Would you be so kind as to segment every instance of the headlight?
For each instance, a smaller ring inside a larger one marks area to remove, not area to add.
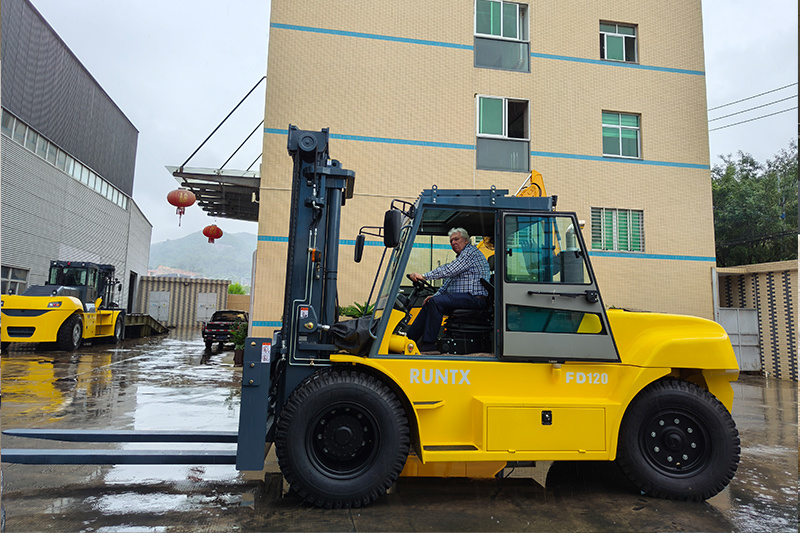
[[[57,308],[61,307],[62,303],[63,302],[57,301],[55,302],[49,302],[47,306],[49,308]]]

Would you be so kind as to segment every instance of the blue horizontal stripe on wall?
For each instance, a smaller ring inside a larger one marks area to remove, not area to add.
[[[429,40],[414,39],[383,35],[312,27],[279,23],[272,23],[269,28],[283,29],[306,32],[342,36],[421,45],[473,51],[474,46],[468,45]],[[705,76],[704,71],[645,65],[595,59],[531,52],[531,58],[546,59],[614,67],[630,68],[634,69],[681,74]]]
[[[592,257],[607,257],[631,259],[631,258],[638,259],[672,260],[710,262],[716,262],[716,257],[698,256],[670,255],[666,254],[653,254],[629,252],[617,252],[595,251],[590,251],[589,254]]]
[[[279,242],[288,243],[288,237],[258,235],[258,241],[267,242]],[[351,239],[340,239],[339,244],[342,246],[355,246],[355,240]],[[383,241],[371,240],[365,241],[365,246],[378,246],[383,247],[384,245]],[[447,244],[432,244],[433,249],[442,250],[447,250],[451,249],[451,246]],[[415,248],[431,248],[431,244],[417,243],[412,246]]]
[[[252,321],[252,325],[255,327],[280,327],[282,326],[282,322],[280,321]]]
[[[534,157],[546,157],[561,158],[602,162],[635,164],[679,168],[688,168],[706,170],[710,169],[709,165],[675,162],[655,161],[575,154],[571,154],[537,151],[531,151],[530,155]],[[363,142],[373,142],[389,144],[459,149],[470,150],[475,150],[475,145],[411,140],[374,137],[331,133],[330,137],[334,139],[349,140]],[[269,134],[288,135],[288,130],[276,128],[264,128],[265,133]]]
[[[575,154],[569,154],[549,152],[531,151],[531,156],[536,157],[543,157],[560,158],[582,160],[602,162],[621,163],[668,167],[687,168],[705,170],[709,170],[711,166],[700,164],[672,162],[622,158],[603,156],[594,156]]]
[[[562,61],[573,62],[606,66],[628,68],[682,74],[705,76],[704,71],[654,66],[630,63],[611,61],[596,59],[589,59],[576,57],[557,55],[538,53],[531,53],[531,57],[543,59],[549,59]]]
[[[330,139],[346,140],[387,144],[416,146],[429,147],[458,149],[465,150],[475,150],[475,145],[430,141],[425,141],[402,139],[385,138],[379,137],[342,134],[330,133]],[[288,130],[273,128],[264,128],[265,133],[271,134],[288,135]]]
[[[397,139],[363,136],[330,133],[330,137],[333,139],[352,140],[366,142],[419,146],[459,149],[466,150],[474,150],[476,145],[428,141],[422,141],[401,139]]]
[[[590,251],[589,255],[593,257],[610,257],[632,259],[648,259],[673,260],[715,262],[715,257],[674,255],[660,254],[650,254],[634,252],[624,252]],[[269,236],[259,235],[257,240],[269,242],[288,242],[288,237]],[[383,241],[375,240],[368,240],[364,242],[366,246],[383,246]],[[447,244],[433,244],[432,248],[436,250],[450,250],[451,246]],[[355,241],[350,239],[340,239],[340,246],[355,246]],[[432,244],[419,243],[415,243],[414,248],[430,249]]]
[[[286,29],[290,30],[344,36],[394,42],[458,49],[469,50],[473,49],[472,45],[457,44],[430,40],[422,40],[375,34],[338,30],[319,28],[279,23],[271,23],[270,28]]]

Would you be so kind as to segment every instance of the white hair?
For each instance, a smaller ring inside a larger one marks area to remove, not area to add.
[[[467,240],[471,239],[467,231],[463,228],[453,228],[448,231],[448,238],[450,237],[455,233],[460,233],[463,238]]]

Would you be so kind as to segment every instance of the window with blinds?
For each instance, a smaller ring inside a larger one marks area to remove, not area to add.
[[[643,210],[636,210],[592,207],[591,212],[591,227],[592,249],[597,250],[641,252],[645,252]]]

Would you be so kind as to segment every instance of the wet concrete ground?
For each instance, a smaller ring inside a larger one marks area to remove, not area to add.
[[[8,532],[51,531],[113,532],[342,531],[723,531],[773,532],[798,530],[798,443],[797,384],[763,377],[743,376],[735,384],[734,415],[742,441],[741,464],[729,488],[703,503],[672,502],[643,497],[629,485],[612,463],[539,463],[535,468],[517,469],[508,478],[487,480],[402,478],[386,496],[367,508],[352,510],[323,510],[305,506],[286,487],[271,453],[264,473],[240,474],[231,466],[35,466],[3,464],[3,504]],[[118,429],[236,430],[241,371],[232,366],[232,351],[206,353],[198,331],[172,331],[169,336],[82,347],[75,353],[40,351],[32,344],[2,356],[2,427]],[[54,447],[60,444],[3,436],[2,448]],[[155,444],[127,445],[153,449]]]

